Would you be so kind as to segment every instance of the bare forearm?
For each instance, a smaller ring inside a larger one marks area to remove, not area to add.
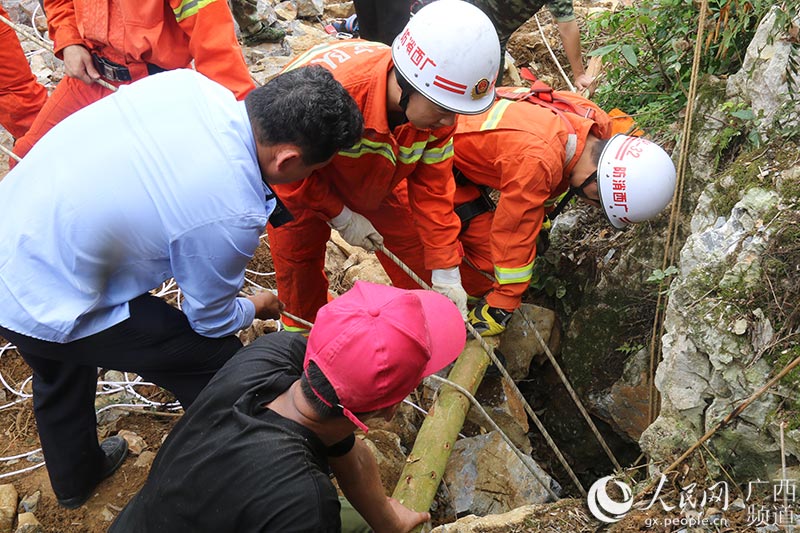
[[[585,73],[582,57],[580,37],[579,29],[576,20],[565,22],[559,22],[558,27],[564,49],[571,67],[574,77],[579,77]]]
[[[429,514],[416,512],[406,508],[396,500],[385,496],[381,483],[377,464],[371,452],[361,439],[357,439],[353,448],[347,455],[336,458],[329,458],[329,463],[341,489],[347,499],[373,529],[377,533],[399,533],[408,531],[430,519]]]

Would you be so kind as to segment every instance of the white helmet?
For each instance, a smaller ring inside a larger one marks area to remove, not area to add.
[[[622,229],[630,224],[647,220],[656,216],[669,204],[674,194],[676,179],[675,167],[669,155],[659,146],[643,138],[618,134],[610,139],[603,150],[598,163],[597,178],[601,204],[608,219],[615,228]]]
[[[414,89],[438,105],[453,112],[463,114],[478,114],[491,107],[495,97],[494,87],[498,72],[500,59],[500,46],[496,31],[489,18],[478,8],[462,0],[438,0],[421,8],[411,19],[392,44],[392,56],[395,67]]]

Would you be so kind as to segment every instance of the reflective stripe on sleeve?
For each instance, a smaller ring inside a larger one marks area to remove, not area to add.
[[[180,22],[185,19],[194,15],[202,8],[217,0],[185,0],[176,8],[173,11],[177,21]]]
[[[384,157],[390,161],[392,165],[396,165],[396,158],[391,145],[388,143],[376,142],[362,137],[358,143],[347,149],[339,151],[338,154],[345,157],[354,158],[358,158],[364,155],[371,154],[379,155]]]
[[[454,152],[453,141],[451,137],[445,146],[426,150],[422,154],[422,162],[425,164],[433,164],[441,162],[453,157]]]

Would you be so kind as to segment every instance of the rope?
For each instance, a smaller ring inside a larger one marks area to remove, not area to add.
[[[485,419],[489,422],[493,429],[499,433],[503,439],[520,459],[526,467],[554,500],[558,500],[559,497],[541,477],[534,469],[530,462],[530,458],[520,451],[511,440],[499,427],[469,391],[457,384],[451,381],[434,374],[427,377],[447,384],[458,390],[461,393],[478,409]],[[313,324],[287,312],[283,311],[282,314],[301,324],[310,328]],[[425,411],[411,402],[404,400],[416,409],[420,410],[427,415]],[[422,286],[426,285],[424,281],[420,279],[418,281]],[[409,275],[416,276],[409,268]]]
[[[4,16],[0,15],[0,20],[7,25],[42,49],[52,53],[52,44],[37,34],[33,33],[23,26],[16,24]],[[105,80],[101,79],[94,80],[93,82],[115,93],[118,88]],[[21,158],[1,144],[0,151],[18,162],[21,161]]]
[[[0,20],[41,48],[52,53],[52,44],[37,35],[33,33],[23,26],[14,23],[0,14]],[[119,88],[102,79],[98,79],[93,81],[101,86],[114,92]]]
[[[16,24],[4,16],[0,15],[0,20],[20,34],[41,47],[45,49],[51,50],[51,45],[45,40],[29,30],[26,27]]]
[[[529,321],[525,314],[520,311],[519,314],[534,333],[537,339],[543,348],[550,362],[553,366],[562,382],[601,446],[618,472],[623,469],[612,452],[585,408],[548,346],[543,339],[537,328]]]
[[[550,487],[549,483],[542,479],[539,473],[534,469],[533,462],[530,457],[523,453],[499,427],[471,393],[466,389],[458,384],[435,374],[428,376],[435,380],[453,387],[466,397],[492,427],[496,431],[500,434],[503,439],[522,462],[539,483],[555,501],[560,498]]]
[[[688,449],[677,459],[665,469],[662,471],[662,475],[668,473],[674,470],[698,448],[711,438],[715,434],[732,420],[737,417],[756,400],[800,364],[800,357],[797,357],[787,365],[774,377],[735,408],[722,420],[709,430],[694,444]],[[638,493],[643,494],[649,490],[654,484],[656,478],[652,478],[648,484]]]
[[[568,87],[571,92],[576,92],[576,89],[567,75],[564,70],[551,47],[548,40],[545,35],[537,14],[534,17],[543,41],[551,56],[559,71],[566,83]]]
[[[598,441],[610,460],[617,470],[622,470],[622,468],[594,423],[570,383],[560,366],[536,327],[532,324],[521,310],[517,309],[515,312],[520,315],[527,324],[529,328],[533,330],[537,338],[562,382],[567,389],[575,404],[587,422]],[[490,280],[494,281],[494,277],[472,265],[471,265],[475,271]]]
[[[0,145],[0,151],[1,151],[8,156],[14,159],[18,162],[22,159],[18,156],[12,151],[7,148],[1,144]]]
[[[507,371],[495,354],[494,350],[472,326],[465,321],[466,329],[479,343],[508,384],[515,397],[521,402],[526,412],[531,418],[569,476],[582,495],[586,497],[586,492],[574,472],[530,405],[524,397]],[[392,261],[424,289],[431,290],[433,289],[397,257],[381,244],[378,249],[382,252]]]
[[[695,44],[689,89],[687,99],[687,107],[683,126],[678,164],[676,174],[676,196],[672,204],[661,270],[666,270],[667,266],[675,261],[677,233],[680,226],[677,222],[679,217],[684,185],[685,171],[690,139],[701,54],[703,32],[705,24],[708,4],[708,0],[702,0],[699,17],[697,36]],[[652,423],[655,419],[659,401],[658,393],[654,384],[657,356],[660,352],[661,343],[664,327],[664,316],[666,305],[661,305],[666,293],[663,289],[663,279],[659,284],[655,315],[653,320],[652,333],[650,341],[650,357],[648,379],[649,400],[648,405],[648,422]]]

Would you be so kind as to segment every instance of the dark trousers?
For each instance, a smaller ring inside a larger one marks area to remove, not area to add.
[[[185,315],[159,298],[147,294],[130,301],[130,317],[121,323],[89,337],[63,344],[35,339],[0,327],[0,335],[13,343],[33,370],[33,404],[41,443],[52,487],[58,498],[70,498],[90,490],[100,480],[104,456],[98,444],[94,404],[98,367],[133,372],[175,394],[186,410],[218,369],[242,346],[235,336],[214,339],[202,336],[193,331]]]
[[[381,42],[391,46],[394,39],[403,29],[410,18],[410,9],[412,0],[354,0],[354,5],[358,20],[360,37],[365,40]]]

